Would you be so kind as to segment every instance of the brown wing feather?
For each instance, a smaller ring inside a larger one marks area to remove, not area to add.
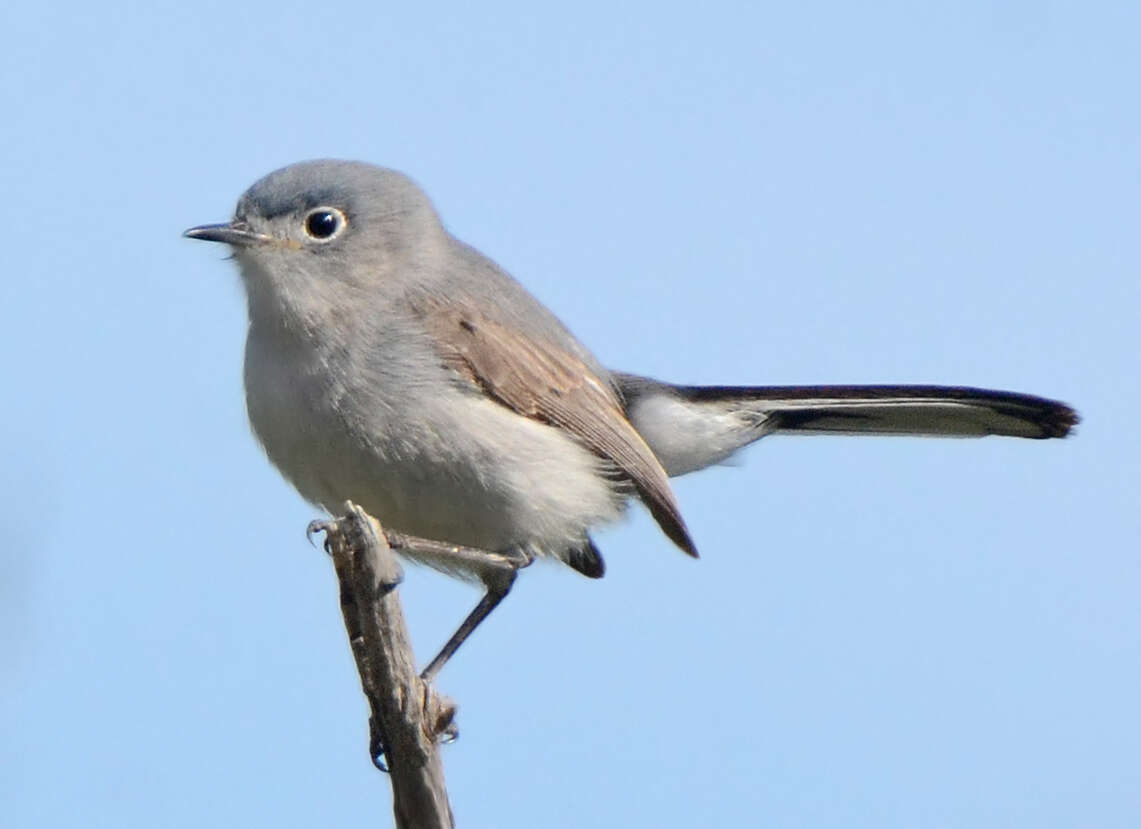
[[[539,341],[488,318],[433,303],[418,308],[442,349],[447,363],[484,390],[488,396],[524,416],[565,429],[596,454],[609,461],[629,480],[666,535],[688,554],[697,555],[662,466],[626,416],[612,388],[578,357],[550,344]]]

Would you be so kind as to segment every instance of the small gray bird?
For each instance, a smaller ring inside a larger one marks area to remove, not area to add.
[[[1058,402],[1022,394],[960,387],[918,386],[684,387],[605,369],[552,314],[494,262],[447,232],[426,195],[402,173],[362,163],[325,160],[295,164],[267,175],[241,196],[232,222],[187,229],[185,236],[231,245],[247,292],[249,321],[245,358],[246,402],[252,425],[270,460],[306,499],[331,511],[350,499],[378,518],[386,529],[439,543],[409,541],[397,551],[448,573],[482,582],[487,593],[423,674],[430,679],[511,588],[517,570],[539,556],[555,557],[592,579],[603,575],[604,563],[588,532],[619,518],[632,495],[640,499],[669,538],[689,555],[698,555],[667,479],[723,461],[751,442],[774,432],[1062,438],[1078,420],[1075,411]]]

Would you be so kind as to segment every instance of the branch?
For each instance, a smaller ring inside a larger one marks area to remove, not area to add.
[[[390,772],[396,829],[450,829],[454,825],[438,750],[441,739],[453,738],[457,732],[453,722],[456,707],[418,677],[396,587],[402,579],[400,568],[377,522],[351,502],[346,502],[344,518],[310,523],[309,532],[326,532],[325,547],[332,557],[340,585],[342,613],[364,691],[370,706],[370,754],[374,763]]]

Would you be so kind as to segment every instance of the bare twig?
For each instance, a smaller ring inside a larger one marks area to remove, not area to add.
[[[400,568],[378,524],[360,508],[346,501],[343,518],[310,524],[309,532],[326,532],[325,547],[332,556],[340,585],[343,616],[364,692],[370,704],[370,754],[375,764],[390,771],[397,829],[450,829],[454,824],[438,750],[441,739],[455,736],[455,706],[418,677],[396,588],[402,578]]]

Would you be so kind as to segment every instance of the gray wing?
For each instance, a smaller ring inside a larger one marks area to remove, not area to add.
[[[456,307],[436,298],[413,303],[413,311],[420,317],[436,341],[446,364],[497,402],[524,416],[564,429],[594,453],[613,464],[623,478],[630,482],[666,535],[688,554],[698,555],[671,490],[665,470],[628,418],[613,388],[579,357],[555,344],[531,336],[485,315]]]

